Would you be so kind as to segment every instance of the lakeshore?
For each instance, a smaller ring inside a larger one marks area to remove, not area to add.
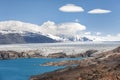
[[[42,79],[45,80],[51,80],[51,78],[50,79],[48,74],[50,74],[52,77],[53,75],[50,73],[61,74],[61,73],[58,72],[64,71],[62,72],[67,74],[69,73],[63,72],[70,69],[71,70],[79,65],[84,67],[86,65],[95,64],[95,66],[97,62],[101,62],[98,60],[107,57],[107,54],[104,53],[112,50],[119,46],[119,43],[80,43],[68,44],[68,43],[63,44],[59,43],[55,43],[51,44],[25,44],[17,45],[19,44],[9,45],[1,45],[0,48],[0,64],[1,62],[0,69],[1,73],[0,71],[1,80],[10,80],[8,79],[17,80],[30,80],[28,79],[35,80],[42,80],[41,78],[41,74],[42,75],[49,78],[48,79],[44,78]],[[56,77],[52,78],[52,80],[57,79],[62,79],[58,76],[59,78]],[[76,79],[70,78],[73,80],[78,80],[78,78]],[[68,80],[64,77],[63,75],[64,80]],[[55,72],[56,69],[58,73]],[[79,70],[81,67],[77,70],[79,71]],[[37,75],[39,76],[35,76],[35,75]],[[54,75],[55,76],[57,76],[58,75]],[[38,75],[39,73],[40,75]],[[86,78],[85,80],[87,80]]]
[[[75,64],[73,65],[79,65],[77,66],[70,66],[66,68],[57,70],[52,72],[46,73],[41,75],[31,76],[31,79],[29,80],[120,80],[120,47],[118,47],[114,49],[100,54],[94,57],[81,60],[77,60],[70,62],[72,61],[56,62],[58,63],[54,62],[49,64],[45,64],[47,65],[58,66]]]

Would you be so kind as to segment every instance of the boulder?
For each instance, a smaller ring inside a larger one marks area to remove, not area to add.
[[[62,52],[58,52],[60,53],[56,53],[50,54],[46,57],[53,58],[64,58],[68,56],[64,53]]]

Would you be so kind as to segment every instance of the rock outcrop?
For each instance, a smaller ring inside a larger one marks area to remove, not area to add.
[[[78,63],[77,62],[78,66],[67,67],[67,68],[62,69],[47,73],[40,75],[35,76],[31,76],[31,79],[29,80],[120,80],[120,47],[119,47],[115,49],[110,51],[105,52],[100,54],[95,57],[90,58],[82,60]],[[70,62],[69,60],[68,64]]]
[[[16,51],[0,51],[0,60],[6,60],[6,59],[16,59],[16,58],[36,58],[36,57],[44,57],[42,55],[36,53],[36,52],[34,52],[32,53],[32,51],[28,51],[28,52],[16,52]],[[32,54],[31,53],[32,53]]]
[[[64,53],[62,52],[58,53],[49,54],[47,57],[52,58],[64,58],[68,56]]]
[[[42,58],[40,57],[45,58],[43,57],[50,58],[71,58],[84,57],[89,57],[98,50],[89,50],[83,53],[81,53],[73,55],[67,55],[67,54],[62,52],[49,54],[50,55],[46,55],[40,54],[42,53],[38,50],[31,50],[29,51],[22,52],[10,51],[0,51],[0,58],[1,60],[10,59],[23,58]]]
[[[93,54],[97,52],[99,50],[88,50],[82,53],[70,55],[68,55],[65,53],[62,52],[50,54],[46,57],[53,58],[71,58],[84,57],[91,57],[92,55]]]

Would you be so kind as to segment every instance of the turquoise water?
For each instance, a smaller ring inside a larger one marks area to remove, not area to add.
[[[42,58],[33,58],[29,59],[23,59],[7,60],[0,60],[0,80],[29,80],[30,76],[33,75],[41,74],[47,72],[48,72],[62,68],[65,68],[62,66],[56,66],[58,67],[54,66],[40,66],[40,64],[42,64],[46,62],[56,61],[69,60],[82,59],[80,58],[64,58],[58,59]]]
[[[0,60],[0,80],[29,80],[30,76],[33,75],[41,74],[43,73],[52,71],[58,69],[63,68],[63,66],[56,67],[54,66],[40,66],[40,64],[42,64],[46,62],[60,61],[65,60],[78,59],[82,59],[80,58],[66,58],[58,59],[42,58],[33,58],[29,59],[24,59],[8,60]],[[19,51],[20,49],[20,51],[24,50],[22,51],[31,50],[40,50],[43,54],[50,53],[56,53],[56,51],[61,52],[70,53],[74,54],[72,53],[79,53],[83,50],[95,49],[98,50],[110,49],[117,48],[115,47],[120,46],[120,42],[98,42],[96,43],[92,42],[88,43],[90,42],[73,43],[69,42],[71,43],[46,43],[40,44],[42,43],[37,44],[39,43],[33,44],[20,44],[4,45],[0,45],[0,50],[8,50]]]

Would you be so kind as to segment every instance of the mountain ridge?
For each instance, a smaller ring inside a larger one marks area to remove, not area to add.
[[[11,21],[1,21],[0,24],[0,32],[1,36],[0,34],[1,39],[0,40],[0,44],[9,43],[44,43],[59,42],[72,41],[76,42],[74,41],[92,41],[92,40],[86,37],[82,37],[78,36],[80,37],[73,36],[71,35],[70,37],[66,37],[65,35],[65,37],[53,35],[48,33],[49,34],[44,33],[44,32],[41,27],[41,26],[29,23],[27,23],[19,21],[9,20]],[[13,39],[15,40],[12,40]]]

